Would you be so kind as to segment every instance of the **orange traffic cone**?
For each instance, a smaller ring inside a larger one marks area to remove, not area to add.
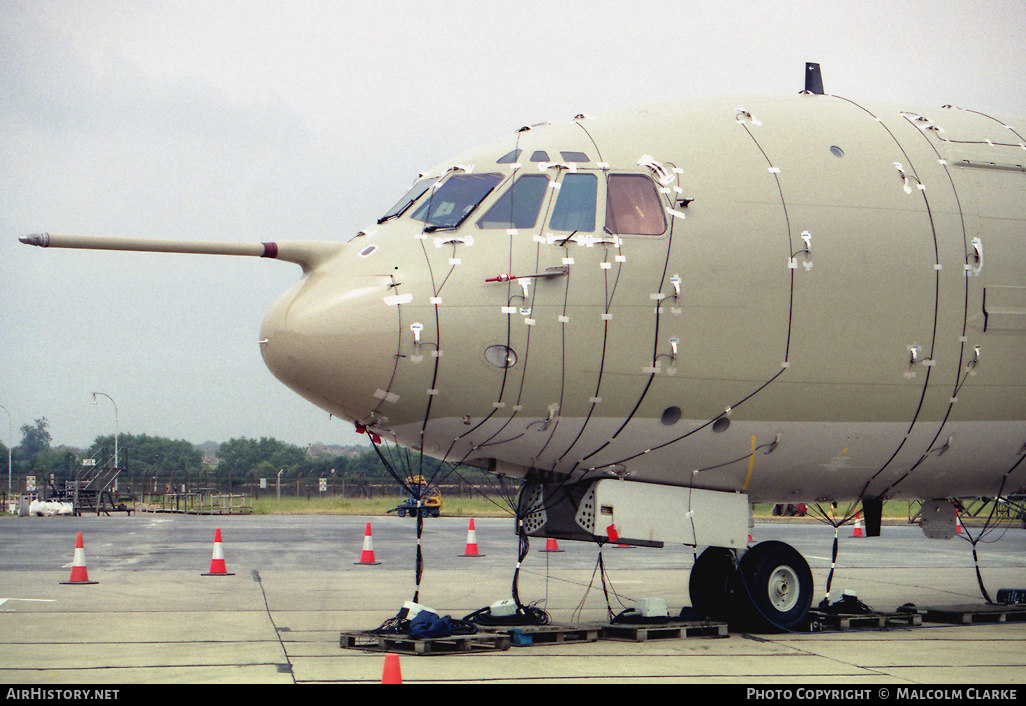
[[[394,653],[386,653],[385,658],[381,684],[402,684],[401,668],[399,655]]]
[[[543,552],[552,553],[562,552],[563,550],[559,549],[556,538],[547,538],[546,548],[539,551]]]
[[[851,537],[855,538],[859,538],[864,537],[862,519],[861,521],[860,512],[856,512],[855,525]]]
[[[960,512],[958,508],[956,508],[956,533],[961,534],[963,530],[962,524],[960,520]]]
[[[80,585],[96,584],[99,582],[89,580],[85,560],[83,536],[81,532],[77,532],[76,545],[74,552],[72,568],[69,580],[60,584],[71,585],[75,584]]]
[[[200,575],[207,576],[232,576],[235,574],[227,572],[226,565],[221,544],[222,541],[220,528],[216,528],[212,556],[209,572]]]
[[[364,541],[360,561],[355,564],[373,565],[377,565],[381,563],[376,561],[373,547],[371,527],[370,522],[366,523]]]
[[[476,536],[475,523],[474,519],[472,517],[469,521],[466,546],[464,554],[459,555],[465,557],[475,557],[486,556],[479,553]]]

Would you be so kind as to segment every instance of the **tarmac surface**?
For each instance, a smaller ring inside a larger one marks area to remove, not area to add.
[[[141,513],[106,517],[0,518],[0,681],[8,685],[69,689],[69,685],[210,684],[307,684],[380,683],[385,654],[340,646],[340,633],[372,630],[394,616],[415,593],[415,521],[393,517],[296,516],[201,516]],[[400,656],[402,683],[718,683],[795,689],[834,684],[873,689],[872,697],[889,701],[929,684],[965,689],[973,685],[1021,685],[1003,695],[1021,703],[1026,690],[1026,620],[1014,613],[1006,623],[984,622],[973,611],[985,607],[969,542],[927,540],[917,526],[885,526],[880,538],[854,538],[850,525],[839,529],[840,549],[831,589],[832,602],[847,588],[874,611],[890,612],[909,602],[918,607],[959,606],[971,623],[955,625],[924,621],[920,625],[768,635],[737,633],[664,639],[548,643],[469,653]],[[545,540],[533,540],[517,584],[521,601],[540,605],[558,625],[599,624],[645,597],[663,598],[673,614],[689,604],[687,578],[695,554],[691,548],[625,548],[560,541],[558,553],[545,553]],[[419,603],[455,619],[511,596],[517,546],[511,519],[476,518],[477,557],[467,557],[468,518],[426,519]],[[977,544],[982,582],[992,598],[1000,588],[1026,588],[1026,530],[1007,527]],[[834,530],[813,520],[796,523],[755,523],[754,540],[786,540],[808,559],[816,582],[814,605],[824,598]],[[91,584],[69,585],[78,531],[84,536],[84,561]],[[216,528],[220,528],[227,575],[210,576]],[[375,564],[362,564],[368,521]],[[605,582],[597,568],[601,552]]]

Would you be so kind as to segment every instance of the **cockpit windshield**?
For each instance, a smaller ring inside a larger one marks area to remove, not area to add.
[[[594,173],[569,173],[564,176],[556,203],[550,221],[550,228],[557,231],[570,231],[586,233],[595,231],[596,221],[596,200],[598,179]]]
[[[411,214],[411,218],[425,222],[427,229],[433,230],[458,227],[463,221],[477,206],[504,178],[498,173],[461,173],[453,174],[428,196],[427,200]]]
[[[537,222],[539,211],[549,183],[546,175],[526,175],[519,178],[512,187],[503,194],[496,203],[477,224],[479,228],[533,228]]]
[[[662,205],[654,183],[647,175],[625,174],[616,174],[608,176],[607,185],[607,204],[605,230],[614,234],[659,235],[665,232],[666,226]]]
[[[379,224],[401,215],[427,191],[434,183],[438,181],[439,177],[434,177],[426,179],[419,179],[413,185],[393,207],[384,215],[378,221]]]

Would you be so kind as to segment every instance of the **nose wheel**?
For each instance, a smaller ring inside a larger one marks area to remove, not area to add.
[[[724,622],[729,621],[733,606],[733,594],[738,569],[734,551],[719,547],[708,547],[697,558],[692,568],[689,580],[689,590],[692,607],[702,615],[715,621]]]
[[[779,566],[770,573],[767,590],[767,595],[769,603],[776,611],[785,613],[791,610],[797,605],[800,593],[798,575],[791,566]]]
[[[811,570],[802,555],[784,542],[768,541],[759,544],[747,551],[735,566],[732,551],[711,546],[699,556],[692,570],[689,586],[693,607],[708,618],[728,621],[733,629],[757,632],[779,632],[803,630],[806,626],[814,588]]]

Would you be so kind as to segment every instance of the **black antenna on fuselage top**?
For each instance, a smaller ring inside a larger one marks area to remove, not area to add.
[[[824,89],[820,67],[819,63],[806,63],[805,82],[805,92],[820,95],[824,94]]]

